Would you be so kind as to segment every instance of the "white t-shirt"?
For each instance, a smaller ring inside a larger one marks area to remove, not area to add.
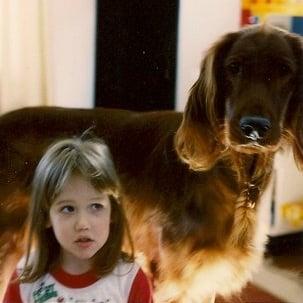
[[[149,282],[140,267],[135,263],[127,263],[123,261],[119,261],[112,273],[100,278],[91,272],[85,273],[81,275],[72,275],[65,272],[61,267],[43,276],[33,283],[11,283],[8,288],[7,292],[5,296],[4,303],[17,303],[21,302],[26,303],[89,303],[152,303],[152,297]]]

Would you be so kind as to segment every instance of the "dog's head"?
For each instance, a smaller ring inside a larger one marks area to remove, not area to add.
[[[210,49],[203,60],[199,78],[192,88],[185,111],[182,124],[176,135],[176,146],[179,156],[194,169],[208,169],[217,161],[225,150],[230,149],[244,153],[263,153],[269,151],[276,151],[285,138],[293,144],[295,156],[299,163],[303,163],[302,149],[303,143],[303,132],[302,128],[303,116],[303,49],[300,37],[270,26],[255,26],[233,33],[227,34]]]

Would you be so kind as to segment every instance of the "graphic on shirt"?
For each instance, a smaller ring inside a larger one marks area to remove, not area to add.
[[[55,283],[49,284],[47,286],[45,282],[41,282],[38,289],[33,292],[34,303],[43,303],[47,301],[52,298],[56,298],[56,301],[52,300],[49,302],[54,302],[63,303],[67,302],[82,303],[88,302],[87,299],[83,299],[70,297],[67,299],[63,296],[61,296],[55,288]],[[91,302],[96,303],[110,303],[111,301],[110,299],[100,300],[102,301],[95,299],[91,299]]]
[[[47,285],[45,285],[45,282],[41,282],[43,283],[40,283],[39,288],[33,292],[33,296],[34,300],[35,303],[42,303],[46,301],[51,298],[57,297],[57,291],[54,290],[54,283]]]
[[[65,301],[65,298],[61,296],[57,299],[57,301],[55,302],[62,303],[68,302],[81,303],[85,303],[89,301],[82,299],[75,299],[71,297],[70,296],[69,300]],[[97,303],[109,303],[112,301],[109,299],[104,300],[100,301],[97,301],[97,299],[90,299],[92,300],[88,302]]]

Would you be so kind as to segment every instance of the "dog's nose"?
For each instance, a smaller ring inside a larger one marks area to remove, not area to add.
[[[269,119],[257,116],[245,116],[240,119],[240,126],[241,130],[245,137],[253,141],[257,141],[259,139],[263,139],[266,134],[266,133],[271,127],[271,123]]]

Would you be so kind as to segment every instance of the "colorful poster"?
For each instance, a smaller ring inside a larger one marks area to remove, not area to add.
[[[266,22],[285,29],[289,31],[303,35],[303,0],[242,0],[242,16],[241,20],[242,26]]]

